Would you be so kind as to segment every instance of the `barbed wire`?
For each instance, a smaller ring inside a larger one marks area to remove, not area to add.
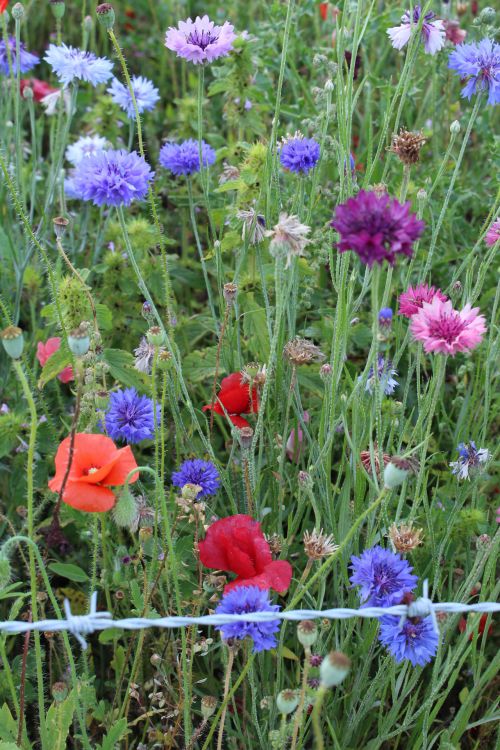
[[[239,614],[213,614],[194,617],[186,616],[173,616],[149,618],[143,617],[134,617],[114,620],[108,611],[97,611],[97,592],[93,593],[90,600],[90,612],[85,615],[76,615],[72,613],[69,601],[64,599],[64,618],[39,620],[34,622],[20,621],[8,621],[0,622],[0,632],[11,634],[25,633],[29,631],[69,632],[78,640],[83,650],[87,648],[85,637],[95,632],[115,628],[127,630],[138,630],[150,628],[176,628],[194,625],[207,626],[218,626],[238,622],[247,622],[256,623],[280,620],[295,621],[320,619],[338,620],[349,619],[353,617],[368,618],[377,618],[390,615],[399,616],[402,624],[407,618],[431,616],[435,630],[439,633],[439,629],[436,612],[454,614],[474,612],[485,614],[500,612],[500,603],[484,602],[469,604],[454,602],[433,602],[429,597],[427,579],[423,583],[423,595],[409,604],[401,604],[388,607],[335,608],[323,610],[305,609],[274,612],[254,612]]]

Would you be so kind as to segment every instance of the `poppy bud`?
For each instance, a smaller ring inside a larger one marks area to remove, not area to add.
[[[276,699],[277,707],[281,714],[290,714],[297,708],[299,700],[297,695],[295,691],[291,690],[282,690],[278,695]]]
[[[340,652],[334,651],[324,658],[320,668],[321,686],[328,688],[339,685],[345,678],[350,671],[351,663],[350,659],[344,654]]]
[[[209,695],[205,696],[201,699],[201,712],[204,720],[206,720],[212,716],[216,709],[217,705],[217,699],[213,696]]]
[[[125,486],[118,496],[117,501],[112,510],[113,518],[117,526],[124,528],[130,528],[136,520],[137,516],[137,508],[136,499],[128,488]]]
[[[78,328],[74,329],[68,336],[68,345],[71,351],[75,356],[80,357],[84,356],[89,351],[90,345],[90,338],[88,334],[86,325],[81,324]]]
[[[113,29],[114,24],[115,20],[115,13],[113,7],[108,3],[104,3],[97,6],[96,11],[97,17],[102,26],[108,31]]]
[[[9,584],[11,580],[12,571],[9,559],[4,553],[0,552],[0,591],[4,590]]]
[[[24,342],[22,330],[16,326],[7,326],[0,334],[3,346],[7,354],[13,359],[19,359],[22,354],[24,346]]]
[[[67,696],[69,692],[67,685],[63,682],[59,681],[54,683],[51,688],[52,695],[56,703],[61,703]]]
[[[50,7],[53,15],[55,19],[59,20],[63,18],[65,11],[65,3],[61,0],[50,0]]]
[[[318,631],[316,623],[312,620],[304,620],[298,623],[297,630],[297,636],[300,643],[306,648],[310,648],[316,642],[318,635]]]

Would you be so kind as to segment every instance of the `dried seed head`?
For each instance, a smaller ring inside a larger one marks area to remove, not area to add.
[[[298,216],[281,213],[279,217],[279,221],[270,231],[266,232],[266,236],[271,237],[271,241],[269,249],[272,257],[287,257],[285,269],[289,267],[292,256],[302,256],[305,247],[310,241],[307,236],[310,231],[310,227],[300,222]]]
[[[287,689],[280,692],[277,697],[276,701],[277,707],[281,714],[289,714],[293,712],[298,706],[299,698],[297,694],[294,690]]]
[[[314,529],[312,533],[306,531],[304,534],[303,541],[304,547],[307,557],[311,560],[319,560],[334,553],[339,547],[334,543],[333,535],[325,535],[321,528],[319,532]]]
[[[227,182],[233,181],[238,179],[240,175],[239,169],[236,167],[224,162],[222,172],[219,178],[219,186]]]
[[[426,138],[421,133],[412,132],[401,129],[399,135],[395,134],[392,138],[392,143],[389,150],[397,155],[401,162],[406,165],[412,165],[418,163],[420,156],[420,150],[426,142]]]
[[[271,535],[265,535],[266,541],[268,542],[272,555],[277,556],[281,553],[282,549],[282,541],[280,537],[276,532]]]
[[[305,648],[309,648],[316,642],[318,635],[317,623],[312,620],[302,620],[297,627],[297,636],[299,641]]]
[[[208,695],[210,696],[204,696],[201,700],[201,712],[204,720],[206,720],[212,716],[216,709],[218,701],[216,697]]]
[[[242,237],[243,241],[247,241],[251,244],[258,244],[264,239],[266,231],[265,228],[265,217],[258,213],[252,208],[247,210],[241,210],[237,212],[237,218],[243,223],[242,232]]]
[[[58,216],[53,219],[53,224],[56,237],[59,239],[63,236],[69,224],[69,220],[64,217]]]
[[[284,356],[294,365],[310,364],[310,363],[322,361],[325,357],[321,350],[311,341],[297,337],[285,345],[283,352]]]
[[[266,378],[266,365],[261,366],[261,365],[255,362],[250,362],[241,370],[241,374],[243,383],[252,383],[253,386],[259,386],[264,385]]]
[[[346,677],[351,667],[351,661],[346,655],[340,652],[334,651],[325,657],[320,667],[321,684],[325,687],[329,688],[340,684]]]
[[[415,529],[410,525],[406,525],[402,524],[399,528],[394,524],[390,528],[388,534],[395,551],[402,553],[407,553],[418,547],[422,542],[423,531],[420,529]]]
[[[384,183],[378,183],[374,185],[371,188],[376,195],[379,198],[387,194],[387,185]]]
[[[237,285],[231,282],[225,284],[223,288],[223,295],[226,303],[229,308],[234,302],[236,298],[238,289]]]
[[[254,431],[250,426],[245,426],[240,428],[238,434],[240,445],[243,450],[247,450],[251,447]]]
[[[0,337],[3,346],[7,354],[14,359],[19,359],[22,354],[24,346],[24,341],[22,329],[16,326],[10,325],[0,333]]]
[[[372,465],[372,456],[369,450],[360,452],[360,460],[367,473],[372,474],[373,470]],[[373,447],[373,466],[378,477],[380,476],[380,458],[377,444],[375,443]],[[384,467],[390,462],[391,458],[388,454],[384,453],[382,456]]]
[[[420,466],[419,460],[414,456],[409,456],[405,458],[396,456],[391,458],[391,462],[398,468],[402,470],[410,473],[417,474],[419,470]]]

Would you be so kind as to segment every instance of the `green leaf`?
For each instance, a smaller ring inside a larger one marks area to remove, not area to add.
[[[245,297],[242,307],[244,311],[243,324],[243,329],[245,334],[249,339],[249,345],[253,354],[256,359],[267,360],[269,356],[269,338],[268,334],[266,312],[265,308],[258,304],[252,294],[248,293]]]
[[[63,342],[61,342],[61,346],[54,354],[50,356],[43,368],[38,383],[39,389],[42,389],[49,381],[53,379],[66,367],[72,363],[72,356],[67,345]]]
[[[216,347],[212,347],[202,350],[193,351],[183,359],[183,368],[185,372],[189,372],[189,379],[191,383],[200,382],[213,377],[215,373],[216,351]]]
[[[104,645],[118,639],[123,634],[123,630],[119,628],[110,628],[105,630],[101,631],[98,637],[99,642]]]
[[[109,367],[111,376],[121,384],[127,387],[134,387],[138,389],[144,389],[145,381],[141,374],[134,367],[134,358],[130,352],[118,349],[105,349],[103,353],[103,358]]]
[[[96,310],[97,321],[99,328],[105,331],[108,331],[112,329],[113,322],[112,319],[112,311],[106,305],[98,302],[95,306]]]
[[[45,735],[44,750],[46,745],[47,750],[66,750],[69,731],[71,726],[76,705],[74,691],[71,691],[67,697],[62,701],[51,705],[46,715],[46,730]]]
[[[101,744],[96,746],[96,750],[114,750],[116,743],[118,743],[127,732],[127,720],[124,717],[115,723],[103,740]]]
[[[75,582],[84,582],[88,580],[88,576],[85,571],[76,565],[69,563],[59,563],[55,562],[48,565],[50,570],[57,575]]]

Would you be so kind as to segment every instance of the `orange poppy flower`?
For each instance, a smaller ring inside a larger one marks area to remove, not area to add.
[[[115,505],[115,493],[109,488],[123,485],[127,476],[137,465],[130,446],[118,449],[110,438],[99,434],[76,433],[75,437],[73,457],[62,500],[67,504],[79,510],[87,512],[104,512],[109,510]],[[56,474],[49,482],[49,488],[56,493],[61,490],[69,461],[70,449],[70,437],[66,437],[60,444],[55,457]],[[129,481],[134,483],[140,475],[137,471]]]

